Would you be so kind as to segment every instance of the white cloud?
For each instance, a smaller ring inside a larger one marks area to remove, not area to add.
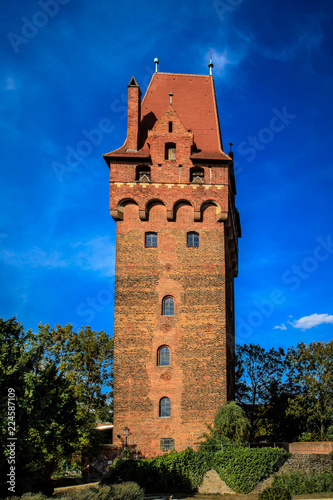
[[[246,50],[242,47],[236,52],[225,48],[223,52],[219,52],[215,50],[212,50],[212,61],[214,65],[213,74],[221,74],[227,70],[227,66],[237,66],[244,58],[246,54]],[[207,54],[205,54],[205,62],[207,59]]]
[[[306,316],[294,321],[288,321],[293,327],[299,329],[303,330],[303,331],[314,327],[322,324],[327,323],[333,324],[333,315],[325,314],[318,314],[316,313],[309,316]]]
[[[281,325],[274,326],[273,330],[274,329],[287,330],[287,328],[283,322]]]
[[[110,240],[108,236],[103,237],[97,237],[89,241],[76,243],[73,247],[79,250],[75,257],[75,261],[79,267],[86,269],[90,269],[97,271],[106,276],[114,276],[115,249],[115,245]]]
[[[34,247],[25,252],[19,253],[15,253],[14,251],[4,250],[0,252],[0,258],[5,264],[20,268],[28,265],[35,268],[37,267],[52,268],[67,267],[66,262],[59,253],[55,251],[47,252],[38,247]]]
[[[16,84],[15,80],[11,77],[7,77],[6,79],[6,83],[4,87],[5,90],[15,90],[16,88]]]
[[[49,269],[78,267],[84,270],[92,270],[98,272],[103,276],[114,276],[115,250],[115,245],[110,240],[109,236],[94,238],[88,241],[81,241],[70,245],[62,244],[60,249],[55,250],[51,249],[43,249],[36,246],[24,252],[18,253],[5,249],[0,252],[0,258],[5,264],[19,268],[44,268]]]

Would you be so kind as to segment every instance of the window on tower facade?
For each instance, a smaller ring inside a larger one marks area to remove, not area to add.
[[[187,246],[190,247],[199,247],[199,234],[195,232],[188,232],[187,235]]]
[[[151,178],[151,174],[150,167],[146,165],[138,165],[136,168],[136,181],[141,182],[150,182]]]
[[[193,183],[204,183],[204,169],[200,167],[194,167],[190,169],[190,182]]]
[[[176,160],[176,144],[171,142],[165,144],[165,159],[168,160]]]
[[[160,450],[163,452],[165,452],[173,450],[175,448],[174,439],[172,438],[161,438],[160,441]]]
[[[152,232],[148,232],[146,233],[145,234],[145,246],[148,247],[157,247],[157,233]]]
[[[162,314],[165,315],[170,316],[174,315],[174,299],[171,297],[166,297],[163,299],[162,308]]]
[[[160,399],[159,406],[159,417],[170,417],[171,415],[171,405],[170,400],[168,397],[164,397]]]
[[[169,347],[165,346],[161,346],[158,350],[157,362],[158,366],[170,366],[170,351]]]

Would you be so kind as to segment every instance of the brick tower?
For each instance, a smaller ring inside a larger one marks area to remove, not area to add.
[[[120,444],[118,437],[126,426],[130,429],[128,444],[137,446],[144,456],[153,456],[173,448],[179,451],[197,443],[201,434],[207,430],[205,423],[211,423],[218,407],[234,397],[234,278],[237,274],[239,219],[234,200],[236,194],[232,154],[223,153],[213,76],[161,73],[155,72],[142,102],[140,89],[133,76],[128,86],[128,120],[127,139],[121,148],[103,155],[110,169],[110,211],[117,225],[115,302],[114,405],[114,444]]]

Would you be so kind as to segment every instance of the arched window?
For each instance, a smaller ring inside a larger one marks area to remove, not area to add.
[[[157,357],[157,362],[158,366],[170,366],[170,351],[169,347],[165,346],[161,346],[158,350]]]
[[[190,182],[193,183],[204,183],[204,169],[200,167],[194,167],[190,169]]]
[[[168,397],[164,397],[160,399],[159,406],[159,417],[170,417],[171,415],[171,405],[170,400]]]
[[[199,234],[195,232],[188,232],[187,235],[187,246],[190,247],[199,247]]]
[[[145,165],[138,165],[136,168],[136,181],[141,182],[150,182],[151,178],[151,171],[149,166]]]
[[[174,299],[171,297],[166,297],[163,299],[162,308],[162,314],[165,315],[171,316],[174,315]]]
[[[148,247],[157,247],[157,233],[152,232],[148,232],[146,233],[145,234],[145,246]]]
[[[168,160],[176,160],[176,144],[171,142],[165,144],[165,159]]]

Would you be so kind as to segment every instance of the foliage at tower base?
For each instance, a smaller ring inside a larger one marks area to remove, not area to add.
[[[293,379],[295,383],[299,388],[299,392],[294,397],[289,399],[289,406],[287,411],[287,415],[298,418],[302,418],[305,426],[303,436],[307,434],[307,439],[302,439],[307,441],[325,440],[330,439],[333,434],[332,430],[333,420],[333,340],[327,343],[319,342],[313,342],[307,345],[303,343],[298,344],[296,349],[290,349],[288,353],[288,358],[293,370]]]
[[[276,442],[302,440],[312,441],[332,439],[333,435],[333,341],[328,343],[314,342],[308,345],[301,343],[295,348],[291,348],[285,353],[282,348],[266,351],[258,345],[250,344],[236,347],[236,399],[246,411],[250,421],[250,440]]]
[[[207,425],[209,432],[201,437],[205,440],[200,443],[200,451],[205,451],[214,452],[220,450],[223,444],[233,444],[231,443],[243,444],[247,442],[250,428],[248,419],[244,411],[234,400],[226,403],[217,411],[213,425]]]
[[[80,462],[84,456],[93,456],[97,452],[100,442],[99,433],[94,429],[99,409],[101,414],[107,409],[107,395],[102,395],[102,389],[99,384],[105,383],[105,377],[98,372],[101,366],[106,370],[106,366],[99,360],[103,356],[108,356],[108,364],[112,366],[112,342],[104,332],[92,332],[88,326],[77,334],[69,324],[63,330],[60,326],[54,330],[41,326],[37,335],[31,331],[25,332],[23,327],[14,317],[7,320],[0,319],[0,447],[1,451],[0,466],[0,477],[7,478],[7,474],[11,471],[15,477],[15,490],[10,492],[17,494],[27,490],[36,479],[48,480],[61,460],[68,458]],[[8,486],[7,481],[0,486],[8,495]],[[66,343],[64,337],[59,334],[66,331]],[[87,375],[87,365],[91,367]]]

